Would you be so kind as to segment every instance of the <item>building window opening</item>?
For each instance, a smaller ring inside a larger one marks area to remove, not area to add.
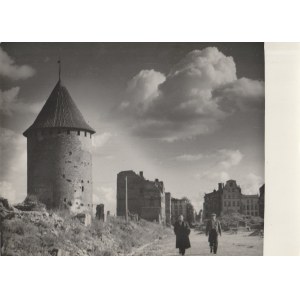
[[[80,135],[80,131],[78,129],[77,134],[78,135]]]
[[[82,185],[82,192],[84,192],[84,187]]]
[[[85,138],[87,136],[87,132],[85,130]]]

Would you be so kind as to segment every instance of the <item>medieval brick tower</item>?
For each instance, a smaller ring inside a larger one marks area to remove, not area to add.
[[[47,208],[69,208],[71,212],[92,212],[92,186],[93,182],[92,177],[92,135],[96,132],[86,122],[81,113],[72,99],[68,91],[59,78],[59,80],[54,88],[45,104],[32,125],[23,133],[27,140],[27,194],[37,196],[38,200],[45,204]]]

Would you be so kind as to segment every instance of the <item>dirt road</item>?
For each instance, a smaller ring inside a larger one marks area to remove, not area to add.
[[[249,236],[249,232],[241,232],[237,234],[223,233],[219,240],[219,247],[217,255],[224,256],[258,256],[263,254],[263,238],[256,236]],[[134,255],[154,255],[152,256],[162,255],[171,256],[178,255],[178,249],[175,249],[175,236],[168,236],[151,244],[148,246],[141,249],[140,251],[136,251]],[[209,247],[207,237],[202,233],[192,230],[190,236],[191,248],[186,250],[186,255],[193,256],[203,256],[210,255],[214,256],[214,254],[209,253]]]

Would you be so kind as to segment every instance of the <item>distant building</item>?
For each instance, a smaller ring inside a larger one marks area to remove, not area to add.
[[[260,193],[259,198],[258,204],[259,208],[259,216],[263,218],[264,218],[264,214],[265,202],[265,184],[261,186],[259,190]]]
[[[127,176],[127,186],[128,208],[128,212],[131,214],[137,214],[141,218],[150,221],[165,222],[166,217],[165,212],[165,193],[164,186],[163,182],[156,179],[154,181],[146,180],[143,175],[143,171],[137,174],[133,171],[124,171],[120,172],[117,176],[117,216],[125,216],[125,206],[126,184],[125,179]]]
[[[235,180],[228,180],[222,190],[222,201],[221,210],[223,213],[232,212],[241,212],[241,204],[242,194],[240,186],[238,186]]]
[[[197,222],[201,222],[202,220],[202,214],[203,210],[201,208],[199,212],[200,213],[196,213],[196,220]]]
[[[167,225],[171,225],[171,194],[170,192],[166,192],[165,195],[165,209],[166,219],[166,223]]]
[[[191,223],[195,222],[195,212],[194,208],[189,199],[184,197],[185,198],[180,199],[172,198],[171,201],[171,222],[173,225],[180,215],[183,215],[184,219],[189,223],[191,224]]]
[[[193,206],[189,200],[188,199],[187,206],[187,217],[186,219],[187,221],[190,225],[195,222],[196,218],[196,215],[195,210]]]
[[[219,184],[218,190],[214,190],[213,192],[205,194],[204,199],[202,217],[204,219],[209,218],[211,213],[216,213],[216,214],[218,218],[221,214],[222,210],[222,196],[224,184],[220,183]]]
[[[186,221],[187,215],[187,208],[186,203],[187,205],[187,199],[183,198],[184,199],[180,199],[172,198],[171,201],[171,223],[174,224],[180,215],[184,215],[183,216]]]
[[[237,212],[246,215],[255,216],[259,216],[259,199],[258,195],[243,195],[240,186],[238,186],[235,180],[228,180],[224,186],[223,182],[218,184],[218,191],[214,190],[213,192],[204,195],[203,214],[203,219],[206,219],[210,217],[211,213],[216,213],[218,217],[223,214]]]
[[[254,216],[259,216],[259,204],[258,206],[259,199],[258,195],[242,195],[241,204],[241,211],[240,211],[242,214]]]

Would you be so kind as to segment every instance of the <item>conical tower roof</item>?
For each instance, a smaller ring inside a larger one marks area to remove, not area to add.
[[[61,80],[59,80],[50,95],[39,114],[34,122],[23,134],[26,137],[32,130],[46,128],[63,128],[81,130],[85,130],[92,133],[95,133],[95,130],[88,125],[70,95],[67,89],[61,82]]]

